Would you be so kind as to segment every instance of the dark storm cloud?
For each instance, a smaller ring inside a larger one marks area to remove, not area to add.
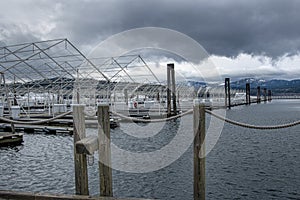
[[[159,1],[155,0],[149,1],[132,0],[130,1],[87,1],[86,3],[76,4],[71,2],[62,4],[63,12],[57,19],[58,25],[54,32],[57,34],[69,32],[71,37],[77,42],[89,44],[104,39],[110,35],[133,28],[148,26],[153,26],[169,28],[179,31],[188,35],[203,45],[208,52],[214,54],[230,56],[234,56],[242,52],[258,54],[264,53],[274,57],[287,53],[292,54],[300,50],[300,13],[298,10],[300,7],[300,1],[294,0],[260,0],[244,1],[240,0],[196,1]]]
[[[235,56],[242,52],[254,54],[264,54],[276,57],[285,54],[293,54],[300,50],[300,1],[296,0],[253,0],[249,1],[241,0],[222,0],[202,1],[188,0],[184,1],[174,0],[163,1],[159,0],[151,0],[147,1],[143,0],[107,0],[99,1],[88,0],[84,1],[43,1],[37,5],[34,1],[30,3],[39,9],[34,10],[33,19],[43,16],[45,20],[55,24],[55,28],[45,34],[38,34],[36,30],[32,32],[33,38],[40,37],[42,38],[67,37],[77,45],[85,48],[92,47],[109,36],[129,29],[148,26],[161,27],[173,29],[188,35],[200,43],[209,53],[218,55]],[[19,34],[28,37],[30,30],[25,32],[20,31]],[[20,27],[15,20],[11,26]],[[46,18],[44,11],[52,17]],[[17,38],[22,38],[23,36],[12,35]],[[28,10],[24,10],[25,15],[29,13]],[[18,17],[19,13],[15,13],[14,17]],[[0,27],[3,23],[0,17]],[[20,21],[22,21],[22,15],[20,15]],[[6,37],[4,36],[0,33],[1,38]],[[18,33],[17,30],[12,33]]]

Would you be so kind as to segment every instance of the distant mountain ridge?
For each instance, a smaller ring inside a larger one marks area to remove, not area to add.
[[[242,79],[237,81],[231,82],[231,88],[234,89],[245,89],[245,87],[246,83],[250,83],[250,88],[256,90],[257,86],[261,86],[261,89],[266,88],[272,90],[272,94],[275,95],[286,95],[299,94],[300,92],[300,79],[290,80],[282,80],[278,79],[268,80],[249,78],[245,78],[247,79]]]
[[[244,78],[246,79],[241,79],[236,81],[232,81],[230,84],[232,89],[234,89],[245,90],[246,86],[246,83],[250,83],[251,93],[251,95],[256,95],[256,92],[257,86],[260,86],[262,91],[264,87],[265,88],[269,90],[270,89],[271,90],[273,95],[289,95],[300,94],[300,79],[290,80],[284,80],[278,79],[268,80],[252,78]],[[201,87],[205,87],[209,85],[204,82],[198,81],[187,81],[187,85],[190,86],[194,86],[197,90]]]

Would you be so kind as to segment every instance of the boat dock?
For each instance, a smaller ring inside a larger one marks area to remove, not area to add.
[[[0,146],[4,146],[17,145],[21,144],[23,141],[23,133],[18,133],[4,132],[0,132]]]
[[[52,194],[48,194],[29,192],[24,192],[6,191],[0,190],[0,200],[149,200],[151,199],[131,198],[125,198],[105,197],[100,197],[96,196],[92,197],[93,196],[79,195],[64,195]]]

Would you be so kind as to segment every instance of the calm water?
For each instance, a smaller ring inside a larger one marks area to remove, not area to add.
[[[221,136],[213,150],[208,154],[206,167],[207,199],[300,199],[300,126],[279,130],[269,130],[263,131],[246,129],[226,124],[222,132]],[[23,137],[25,141],[22,146],[11,148],[0,148],[0,190],[11,190],[74,194],[74,173],[72,136],[55,136],[31,134],[27,134]],[[116,170],[113,171],[114,187],[114,195],[118,197],[142,197],[164,199],[192,199],[193,187],[192,148],[188,147],[184,154],[177,160],[170,165],[154,172],[140,173],[128,173]],[[169,122],[161,125],[137,124],[121,124],[120,128],[112,130],[112,142],[118,147],[132,152],[141,153],[158,150],[172,142],[178,132],[192,133],[192,116],[186,116],[180,120]],[[227,112],[227,117],[236,120],[253,124],[266,125],[282,124],[300,119],[300,101],[290,100],[286,101],[275,101],[271,103],[234,108]],[[95,195],[99,194],[98,171],[98,165],[96,159],[94,164],[88,168],[89,175],[90,194]],[[158,132],[152,137],[145,137],[149,134]],[[135,135],[125,134],[134,131]],[[90,130],[89,135],[96,131]],[[138,133],[141,137],[137,138]]]

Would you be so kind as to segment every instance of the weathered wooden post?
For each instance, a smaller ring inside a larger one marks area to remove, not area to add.
[[[225,78],[225,107],[228,107],[230,110],[231,106],[231,100],[230,85],[230,78]]]
[[[260,90],[260,86],[257,86],[257,103],[260,103],[261,101],[261,95],[260,92],[261,94]]]
[[[268,101],[267,100],[267,89],[266,88],[262,89],[264,90],[264,102]]]
[[[110,122],[109,107],[106,103],[102,105],[98,106],[98,128],[99,160],[99,167],[100,189],[100,196],[105,196],[112,197],[113,195],[112,177],[111,160],[110,136]]]
[[[167,63],[167,115],[168,117],[172,115],[172,111],[171,98],[173,102],[173,115],[176,115],[177,113],[176,96],[176,92],[175,75],[174,65],[173,63],[169,63],[168,65]]]
[[[169,66],[171,71],[172,87],[172,92],[173,108],[173,115],[176,115],[177,113],[176,97],[176,88],[175,75],[174,64],[172,63],[170,64],[168,64],[168,68]]]
[[[74,132],[73,130],[74,138],[74,152],[75,172],[75,186],[76,194],[81,195],[89,195],[88,186],[88,180],[87,163],[86,154],[80,154],[76,153],[75,143],[86,137],[85,130],[85,122],[84,109],[84,105],[77,104],[73,104],[73,116]]]
[[[271,90],[268,90],[268,101],[271,102],[272,98]]]
[[[250,83],[246,83],[246,104],[249,105],[251,104],[250,93]]]
[[[193,115],[194,139],[194,200],[205,200],[205,142],[204,144],[205,138],[205,104],[199,104],[195,103],[193,111]]]
[[[171,116],[171,91],[170,93],[171,85],[171,71],[168,63],[167,65],[167,115],[168,117]]]

